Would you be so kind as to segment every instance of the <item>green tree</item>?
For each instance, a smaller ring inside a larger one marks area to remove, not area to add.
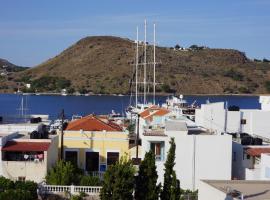
[[[134,179],[135,169],[133,166],[131,161],[127,159],[126,155],[125,157],[120,158],[120,161],[113,165],[109,166],[108,170],[105,172],[104,177],[102,188],[100,195],[101,200],[124,200],[133,199],[132,192],[133,194],[134,184]]]
[[[169,151],[167,155],[167,159],[164,166],[165,166],[164,181],[163,189],[161,193],[161,200],[179,200],[180,198],[180,183],[176,176],[176,174],[173,168],[174,168],[175,162],[175,153],[176,147],[175,143],[174,138],[171,138],[170,145],[171,145]]]
[[[158,200],[159,196],[160,189],[160,185],[157,186],[157,181],[158,177],[155,164],[155,157],[154,152],[150,151],[145,154],[145,158],[144,159],[141,163],[139,169],[138,176],[136,177],[135,194],[135,199],[138,200]]]
[[[71,162],[66,162],[62,160],[61,160],[56,163],[56,164],[48,173],[46,177],[46,181],[48,184],[57,185],[66,185],[77,184],[81,176],[81,174]]]
[[[180,49],[180,45],[178,44],[176,44],[174,48],[176,49]]]

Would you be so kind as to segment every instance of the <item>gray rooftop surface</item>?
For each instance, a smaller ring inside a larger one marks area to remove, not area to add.
[[[244,195],[244,199],[251,200],[270,200],[270,181],[257,181],[239,180],[203,180],[203,182],[207,183],[217,189],[225,193],[228,191],[228,188],[232,190],[236,190],[240,192]]]

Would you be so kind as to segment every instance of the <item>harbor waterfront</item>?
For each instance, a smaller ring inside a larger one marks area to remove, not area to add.
[[[78,96],[72,95],[68,96],[54,95],[27,95],[5,94],[0,94],[0,116],[7,116],[17,115],[21,113],[20,109],[22,100],[23,97],[24,103],[24,114],[44,114],[49,115],[50,119],[58,119],[62,108],[65,110],[65,114],[67,118],[71,118],[72,115],[76,114],[84,116],[90,114],[102,114],[109,113],[113,110],[118,113],[123,114],[125,113],[125,108],[127,108],[130,103],[130,96],[97,95],[83,96]],[[200,106],[208,101],[212,103],[215,102],[228,102],[228,106],[233,105],[239,106],[242,109],[260,109],[259,96],[225,95],[185,95],[184,97],[187,101],[189,105],[195,101],[196,101],[196,105]],[[166,101],[167,96],[156,96],[156,102],[160,105]],[[149,96],[150,101],[152,96]]]

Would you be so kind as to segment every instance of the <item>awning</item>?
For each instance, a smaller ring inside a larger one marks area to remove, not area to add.
[[[259,156],[263,153],[270,153],[270,148],[248,148],[247,150],[246,148],[246,152],[245,150],[246,154],[247,154],[251,156]]]
[[[42,151],[47,151],[50,145],[50,142],[24,142],[12,141],[8,141],[2,149],[2,151],[20,151],[25,152]]]

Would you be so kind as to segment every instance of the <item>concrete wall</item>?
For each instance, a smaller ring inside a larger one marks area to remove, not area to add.
[[[200,181],[199,185],[198,200],[233,200],[233,198],[229,197],[223,192],[215,188],[208,184],[203,181]]]
[[[51,143],[49,148],[47,152],[44,152],[47,154],[45,155],[44,156],[46,160],[47,164],[46,169],[47,167],[47,172],[55,165],[58,159],[58,154],[59,156],[58,152],[59,136],[58,135],[54,136],[51,140]]]
[[[170,137],[174,137],[176,144],[176,161],[175,169],[177,176],[181,183],[181,188],[186,189],[194,190],[198,189],[199,181],[201,179],[231,180],[231,163],[232,145],[231,136],[227,135],[222,136],[216,135],[195,135],[175,134],[168,137],[146,136],[142,137],[142,155],[150,149],[150,141],[165,141],[165,157],[164,161],[158,161],[156,162],[158,174],[159,176],[158,181],[163,182],[164,167],[164,163],[166,159],[166,154],[168,151],[170,146],[169,143]]]
[[[3,167],[3,175],[7,178],[11,179],[12,180],[17,180],[19,176],[20,177],[26,177],[26,180],[30,180],[34,181],[38,183],[44,180],[45,177],[47,172],[47,165],[45,159],[43,162],[23,161],[2,161]]]

